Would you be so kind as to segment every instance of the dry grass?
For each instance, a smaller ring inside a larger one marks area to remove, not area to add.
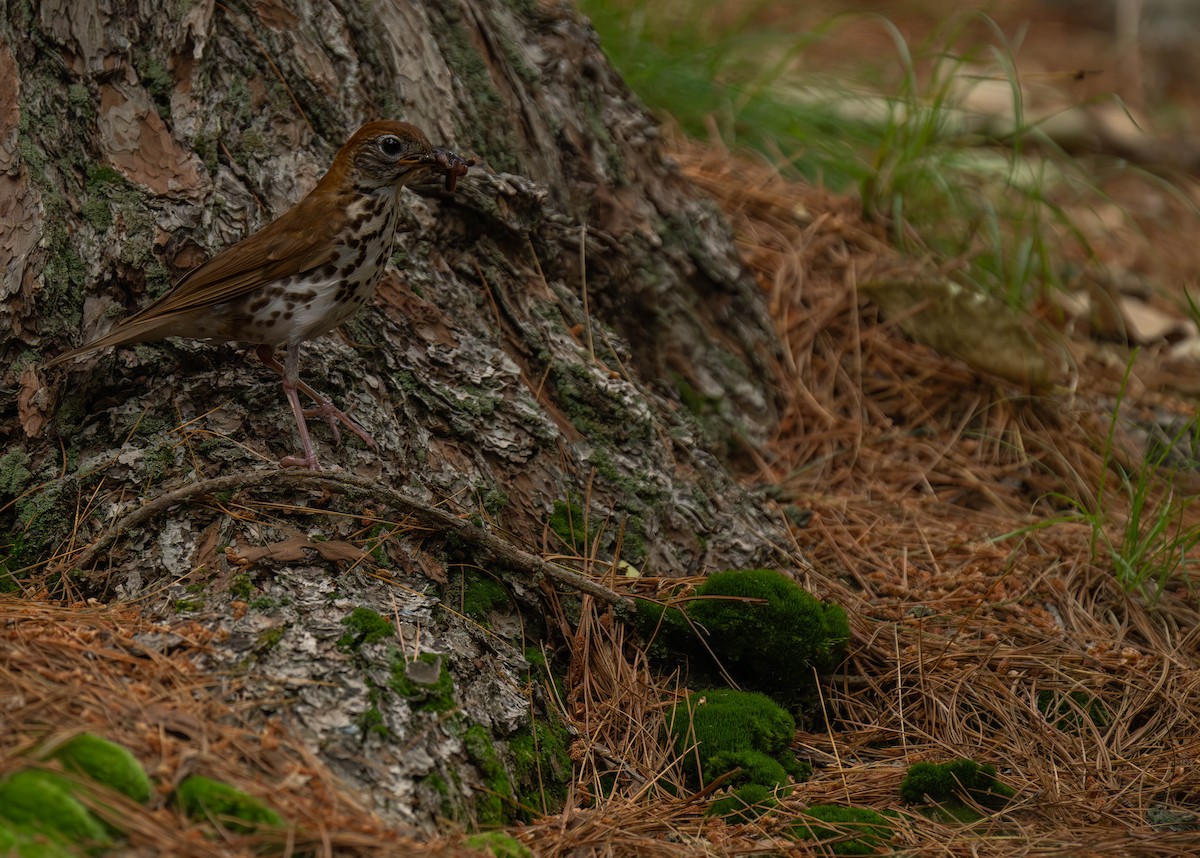
[[[780,179],[769,167],[696,146],[684,146],[678,156],[686,172],[720,200],[765,291],[791,357],[790,410],[757,479],[783,487],[782,497],[813,510],[813,522],[795,536],[816,567],[810,585],[848,608],[856,641],[844,681],[828,688],[829,731],[798,739],[820,768],[793,796],[794,803],[835,801],[892,809],[905,764],[965,756],[996,764],[1018,797],[994,822],[999,836],[982,840],[979,825],[952,831],[923,822],[908,832],[907,846],[926,854],[1194,854],[1200,833],[1155,831],[1146,824],[1150,806],[1197,807],[1200,774],[1193,764],[1200,752],[1197,653],[1200,617],[1192,587],[1177,585],[1152,606],[1118,586],[1111,571],[1090,559],[1090,527],[1063,522],[1022,538],[994,539],[1036,522],[1048,491],[1078,498],[1094,491],[1105,463],[1101,453],[1121,373],[1099,360],[1079,364],[1076,395],[1028,396],[977,376],[876,321],[874,308],[859,301],[855,286],[863,278],[907,265],[883,244],[881,229],[863,222],[853,202]],[[1073,691],[1105,713],[1101,718],[1071,718],[1055,726],[1038,708],[1039,693],[1057,694],[1070,710]],[[1162,407],[1163,397],[1145,390],[1145,404],[1129,397],[1122,408]]]
[[[1047,495],[1092,499],[1106,463],[1103,449],[1122,378],[1118,362],[1080,361],[1074,392],[1033,396],[1008,388],[905,338],[856,293],[856,283],[881,274],[920,275],[920,266],[896,255],[852,200],[783,180],[769,167],[713,148],[679,142],[675,154],[686,172],[720,202],[765,293],[789,356],[777,382],[792,394],[777,439],[759,454],[756,481],[775,487],[781,499],[813,511],[812,523],[793,534],[813,570],[797,559],[808,586],[849,610],[854,638],[844,673],[822,689],[826,719],[799,732],[793,747],[815,770],[778,809],[750,825],[731,825],[702,816],[705,796],[676,798],[631,784],[604,797],[592,793],[559,816],[540,820],[523,835],[539,854],[656,855],[811,854],[814,846],[785,839],[781,829],[810,803],[850,804],[899,813],[892,845],[900,853],[927,855],[1193,855],[1200,846],[1200,832],[1150,825],[1151,817],[1200,807],[1200,673],[1197,662],[1200,614],[1190,581],[1174,584],[1155,603],[1126,591],[1091,550],[1091,527],[1067,520],[1035,532],[1027,528],[1053,514]],[[587,663],[567,684],[590,705],[565,712],[577,728],[580,784],[613,770],[597,762],[596,748],[623,745],[625,768],[679,778],[646,729],[660,721],[654,701],[671,700],[678,689],[641,671],[641,654],[623,642],[610,617],[587,610],[571,638],[572,664]],[[1016,795],[1006,808],[970,825],[943,825],[900,805],[897,791],[908,764],[962,756],[993,763]],[[1144,387],[1121,404],[1134,413],[1181,406]],[[1125,438],[1112,455],[1137,467],[1135,446]],[[1120,520],[1124,498],[1109,496],[1107,513]],[[637,583],[642,596],[680,581]],[[620,717],[632,700],[640,713],[636,720]]]

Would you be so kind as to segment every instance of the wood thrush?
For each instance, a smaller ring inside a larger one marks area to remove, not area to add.
[[[376,450],[374,441],[363,428],[299,378],[299,345],[321,335],[349,319],[371,297],[392,251],[401,186],[424,173],[443,174],[448,191],[475,161],[431,145],[422,132],[410,124],[380,120],[362,126],[338,152],[328,172],[303,200],[276,220],[188,273],[166,294],[101,337],[47,361],[47,368],[95,350],[175,336],[257,344],[256,356],[282,377],[283,387],[298,426],[304,456],[286,456],[280,465],[320,469],[306,426],[305,417],[324,416],[340,441],[339,422]],[[299,392],[315,400],[317,408],[305,411],[300,405]],[[287,348],[282,365],[274,355],[279,346]]]

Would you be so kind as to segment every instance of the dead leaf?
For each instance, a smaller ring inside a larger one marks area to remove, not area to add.
[[[415,558],[415,565],[422,576],[439,584],[446,584],[448,580],[445,564],[425,552],[418,552]]]
[[[369,552],[356,546],[351,543],[339,540],[314,541],[310,545],[327,561],[344,561],[355,562],[369,556]]]
[[[1143,345],[1166,340],[1174,341],[1195,337],[1197,332],[1195,324],[1178,316],[1163,312],[1136,298],[1122,295],[1118,300],[1121,313],[1124,317],[1130,342],[1137,345]]]
[[[220,559],[224,556],[216,551],[220,530],[220,521],[214,521],[201,533],[193,560],[193,568],[204,567],[210,569],[221,569]]]
[[[305,551],[316,551],[323,559],[333,562],[342,561],[355,562],[367,556],[368,552],[348,542],[340,540],[312,540],[305,533],[288,529],[289,536],[285,540],[265,546],[239,549],[236,553],[236,561],[249,565],[264,559],[293,562],[305,559]]]

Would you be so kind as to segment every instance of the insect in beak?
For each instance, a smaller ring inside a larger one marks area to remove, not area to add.
[[[436,172],[444,174],[445,178],[445,189],[449,192],[454,192],[458,178],[466,175],[470,167],[475,165],[476,161],[472,158],[468,158],[444,148],[436,147],[419,157],[420,162],[433,167]]]

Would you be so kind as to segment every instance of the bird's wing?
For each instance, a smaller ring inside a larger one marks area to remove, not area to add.
[[[135,343],[167,336],[172,324],[187,313],[238,298],[271,281],[317,268],[333,260],[337,252],[336,238],[346,222],[345,205],[331,205],[311,194],[275,221],[189,272],[167,293],[134,315],[116,325],[108,334],[47,361],[43,366],[50,367],[101,348]]]
[[[318,214],[309,197],[263,229],[230,247],[184,276],[172,290],[128,320],[127,324],[143,319],[171,316],[236,299],[271,281],[312,270],[333,260],[337,252],[336,238],[346,221],[343,207],[324,207]]]

